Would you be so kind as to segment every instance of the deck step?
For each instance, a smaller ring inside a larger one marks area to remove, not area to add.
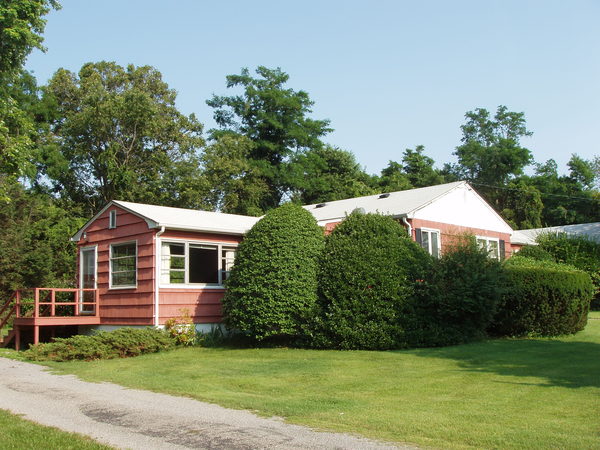
[[[15,336],[15,330],[10,330],[8,334],[5,336],[0,337],[0,347],[4,348],[8,346],[13,340]]]

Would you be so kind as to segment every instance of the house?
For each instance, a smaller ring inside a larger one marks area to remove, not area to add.
[[[539,235],[551,233],[558,234],[563,233],[569,235],[586,237],[586,238],[600,242],[600,222],[596,222],[594,223],[590,223],[566,225],[540,228],[519,230],[515,230],[511,241],[515,251],[517,251],[525,245],[537,245],[536,240]]]
[[[29,314],[23,312],[24,297],[17,293],[13,337],[18,344],[24,334],[31,333],[33,342],[53,335],[59,327],[70,327],[71,332],[84,333],[94,329],[108,330],[122,326],[161,326],[170,318],[181,316],[183,310],[188,310],[198,330],[205,330],[221,322],[221,300],[225,291],[224,283],[235,260],[236,249],[245,234],[259,219],[254,217],[158,206],[111,200],[72,237],[78,248],[78,289],[36,288],[29,303]],[[438,256],[464,233],[475,234],[481,246],[487,249],[492,257],[499,259],[511,255],[511,228],[465,181],[411,190],[387,193],[305,206],[325,229],[330,230],[354,210],[390,215],[400,221],[415,240],[432,255]]]
[[[475,235],[479,244],[488,250],[493,258],[502,259],[510,256],[512,252],[511,241],[512,229],[476,191],[467,182],[462,181],[421,188],[381,194],[304,206],[326,230],[331,230],[351,212],[357,210],[367,213],[377,213],[392,216],[404,224],[412,238],[431,254],[437,257],[456,242],[457,238],[466,233]]]

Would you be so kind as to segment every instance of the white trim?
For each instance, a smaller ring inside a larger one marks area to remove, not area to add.
[[[138,273],[139,269],[138,262],[138,240],[126,240],[128,241],[112,242],[109,245],[109,290],[133,289],[137,289],[138,285]],[[135,243],[135,285],[113,286],[113,282],[112,278],[113,274],[112,267],[112,256],[113,246],[117,246],[130,244]]]
[[[496,237],[494,237],[475,235],[476,240],[477,244],[479,244],[478,240],[484,240],[486,244],[486,248],[485,248],[489,255],[491,256],[490,252],[489,243],[490,242],[492,241],[497,243],[497,253],[494,258],[495,259],[500,260],[502,259],[500,253],[500,238]]]
[[[441,254],[442,246],[442,242],[441,238],[442,234],[440,229],[431,228],[425,227],[419,227],[421,231],[421,241],[422,239],[422,233],[424,232],[437,234],[438,245],[437,254],[438,255],[434,255],[432,252],[432,242],[430,238],[428,241],[428,249],[425,249],[428,253],[436,258],[440,258]],[[421,245],[422,247],[422,242]]]
[[[200,240],[194,240],[178,238],[171,238],[165,237],[160,239],[160,245],[157,254],[160,265],[158,269],[159,277],[159,288],[168,289],[188,289],[192,290],[205,289],[225,289],[222,278],[222,251],[226,248],[237,250],[239,244]],[[218,283],[189,283],[189,251],[190,245],[204,245],[216,248],[217,256]],[[184,244],[184,248],[185,268],[184,283],[162,283],[162,266],[163,262],[162,253],[162,248],[164,243]]]
[[[113,209],[109,211],[109,224],[108,228],[111,229],[115,229],[117,226],[117,213],[116,209]]]
[[[98,245],[89,245],[91,246],[79,247],[79,289],[88,289],[83,287],[83,252],[94,250],[94,285],[93,289],[97,289],[98,277]],[[83,303],[80,303],[79,308],[79,314],[91,314],[97,311],[83,311]],[[83,291],[79,293],[81,302],[83,302]],[[100,307],[96,304],[96,308]]]
[[[155,278],[154,283],[154,290],[155,288],[154,297],[154,324],[157,328],[159,325],[159,316],[160,294],[160,278],[161,274],[160,267],[160,250],[162,246],[162,242],[160,237],[165,231],[164,225],[158,232],[153,235],[154,245],[154,256],[155,260],[154,275]]]

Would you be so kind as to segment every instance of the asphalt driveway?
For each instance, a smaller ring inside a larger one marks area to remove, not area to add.
[[[49,373],[45,367],[0,357],[0,408],[22,415],[26,418],[42,424],[88,435],[99,441],[119,448],[142,449],[181,449],[185,448],[212,449],[384,449],[400,447],[339,433],[317,432],[305,427],[287,424],[276,418],[261,418],[247,411],[233,410],[191,399],[126,388],[110,383],[91,383],[82,381],[71,375],[57,375]]]

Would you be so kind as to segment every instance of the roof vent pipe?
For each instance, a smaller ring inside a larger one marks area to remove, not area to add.
[[[327,203],[320,203],[316,205],[315,208],[321,208],[327,205],[325,204]]]
[[[388,198],[390,195],[390,193],[384,193],[378,196],[380,197],[377,198],[381,199]]]
[[[362,214],[366,214],[366,210],[364,208],[360,207],[359,208],[355,208],[353,211],[353,213]]]

